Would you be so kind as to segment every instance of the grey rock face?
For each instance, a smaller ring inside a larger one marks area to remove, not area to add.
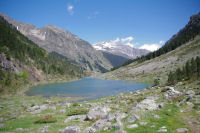
[[[104,71],[108,70],[112,67],[108,60],[104,58],[104,57],[101,52],[97,51],[87,42],[79,38],[68,31],[59,28],[54,26],[50,25],[40,28],[38,28],[31,24],[22,23],[14,20],[10,18],[6,15],[1,13],[0,16],[2,16],[11,24],[16,27],[16,29],[26,36],[31,40],[37,44],[42,48],[43,48],[48,51],[51,52],[57,53],[65,57],[69,61],[83,68],[84,69],[94,71]]]
[[[0,66],[4,69],[10,71],[8,72],[12,72],[16,69],[15,68],[12,62],[6,59],[5,55],[1,54],[0,55]]]

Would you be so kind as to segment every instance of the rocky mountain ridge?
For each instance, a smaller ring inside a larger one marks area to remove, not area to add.
[[[12,19],[6,15],[2,13],[1,12],[0,16],[3,16],[8,22],[16,27],[16,29],[26,36],[41,47],[50,52],[56,52],[66,57],[73,63],[86,70],[93,71],[104,71],[108,70],[113,67],[112,66],[108,60],[104,58],[104,57],[101,52],[97,51],[87,42],[79,38],[68,31],[59,28],[52,25],[48,25],[44,27],[40,28],[38,28],[35,26],[31,24],[22,23],[18,21],[16,21]]]
[[[109,53],[120,56],[130,59],[134,59],[141,56],[146,54],[150,52],[150,51],[143,49],[138,49],[133,47],[129,45],[120,44],[116,44],[109,41],[105,42],[99,42],[92,45],[95,49],[101,51]]]

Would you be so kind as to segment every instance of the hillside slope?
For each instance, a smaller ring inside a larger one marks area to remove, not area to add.
[[[145,61],[141,63],[135,62],[126,66],[124,66],[114,71],[109,72],[104,74],[96,75],[95,76],[99,78],[110,79],[114,79],[129,80],[138,82],[149,83],[153,83],[154,79],[159,79],[161,80],[161,84],[164,84],[167,80],[167,75],[170,71],[174,70],[178,67],[180,67],[184,64],[185,64],[187,60],[192,58],[193,57],[200,56],[200,36],[197,36],[194,40],[190,41],[176,49],[168,53],[155,58],[150,60]]]
[[[188,60],[192,58],[200,55],[200,13],[197,14],[190,17],[190,20],[187,25],[171,38],[166,43],[163,47],[156,51],[131,61],[126,62],[122,67],[114,71],[106,73],[102,75],[93,75],[96,77],[108,79],[113,79],[130,80],[138,82],[147,83],[153,83],[155,79],[156,79],[160,80],[161,84],[165,84],[167,80],[167,76],[169,72],[174,70],[178,67],[182,67],[186,62]]]
[[[74,35],[70,32],[57,27],[52,25],[48,25],[44,27],[40,28],[38,28],[32,24],[22,23],[18,21],[16,21],[12,19],[8,16],[0,12],[0,16],[4,17],[9,23],[15,26],[17,30],[34,42],[39,46],[49,52],[55,52],[64,56],[72,63],[77,65],[86,70],[95,71],[102,71],[111,70],[109,69],[113,67],[112,66],[107,59],[105,59],[101,52],[97,51],[87,42],[79,38],[75,35]]]
[[[81,69],[78,67],[49,53],[45,50],[41,48],[19,32],[15,27],[11,25],[2,17],[0,17],[0,90],[7,88],[11,89],[18,88],[22,85],[27,83],[45,80],[51,80],[52,78],[56,78],[61,77],[65,79],[71,79],[81,77],[83,73]]]
[[[113,67],[117,67],[122,66],[125,62],[129,60],[129,58],[128,58],[114,54],[108,52],[102,51],[101,51],[106,59],[111,63]]]
[[[136,61],[141,62],[152,59],[169,52],[186,43],[191,40],[192,40],[198,35],[200,35],[200,13],[199,13],[190,17],[190,19],[187,25],[181,29],[178,33],[174,35],[166,42],[164,46],[157,50],[139,58],[133,59],[135,60],[130,60],[123,65],[127,65],[131,63]]]

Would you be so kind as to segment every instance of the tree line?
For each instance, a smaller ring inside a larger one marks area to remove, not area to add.
[[[173,84],[177,83],[177,82],[185,80],[189,80],[193,78],[199,78],[200,76],[200,58],[198,55],[196,58],[192,58],[192,59],[187,61],[185,65],[181,68],[177,68],[176,71],[172,72],[171,70],[170,73],[168,75],[168,84],[172,85]]]

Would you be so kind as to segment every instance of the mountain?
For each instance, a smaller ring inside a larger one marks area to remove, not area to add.
[[[131,61],[132,60],[130,60],[123,65],[127,65],[133,62],[138,61],[143,62],[141,61],[149,60],[153,58],[155,58],[159,56],[167,53],[183,45],[191,40],[193,40],[196,36],[200,34],[200,13],[199,13],[190,17],[190,19],[187,25],[183,28],[176,34],[171,37],[165,44],[165,45],[156,51],[150,53],[146,55],[135,59]]]
[[[117,67],[121,66],[130,59],[122,56],[116,55],[108,52],[100,51],[102,52],[104,57],[111,63],[113,67]]]
[[[120,68],[110,72],[100,75],[94,75],[99,78],[110,79],[116,79],[132,81],[143,83],[146,83],[153,84],[155,79],[159,80],[159,81],[161,85],[165,85],[167,81],[170,71],[174,71],[178,68],[182,68],[186,63],[189,60],[194,59],[198,56],[200,56],[200,13],[190,17],[190,20],[187,25],[171,38],[166,43],[163,47],[156,51],[136,59],[121,67]]]
[[[96,50],[102,51],[116,55],[124,57],[130,59],[134,59],[141,56],[146,54],[150,52],[150,51],[142,49],[138,49],[131,47],[133,46],[127,45],[126,45],[114,43],[112,41],[108,41],[106,42],[99,42],[92,45]]]
[[[0,15],[4,17],[7,21],[16,27],[16,29],[26,36],[31,40],[37,44],[42,48],[43,48],[49,52],[55,52],[61,55],[66,57],[69,61],[77,65],[86,70],[95,71],[104,71],[109,70],[112,66],[107,59],[105,59],[102,53],[98,51],[97,51],[87,42],[79,38],[68,31],[59,28],[52,25],[48,25],[44,27],[40,28],[38,28],[35,26],[31,24],[22,23],[18,21],[16,21],[12,19],[6,15],[1,13]]]
[[[4,18],[0,16],[0,91],[3,91],[3,89],[7,88],[10,90],[14,90],[14,88],[20,88],[24,85],[28,83],[34,83],[38,81],[46,81],[54,79],[61,80],[61,79],[66,80],[79,78],[83,76],[83,71],[78,67],[62,59],[57,57],[45,50],[41,48],[22,34],[12,25],[7,22]]]

